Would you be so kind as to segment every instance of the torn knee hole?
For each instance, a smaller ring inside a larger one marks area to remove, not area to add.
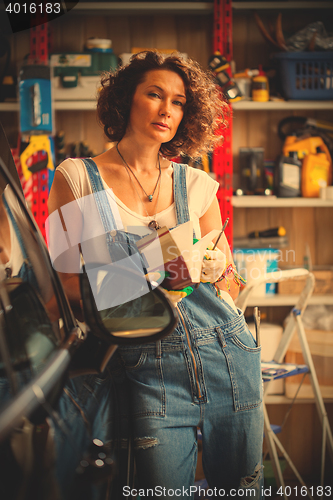
[[[157,438],[151,437],[143,437],[141,438],[136,438],[134,439],[134,443],[135,449],[145,449],[153,447],[159,444],[159,442]]]
[[[262,468],[261,464],[257,464],[254,471],[252,475],[247,476],[243,478],[241,478],[240,487],[245,488],[246,488],[253,485],[253,484],[257,482],[260,477],[260,476],[262,469]]]

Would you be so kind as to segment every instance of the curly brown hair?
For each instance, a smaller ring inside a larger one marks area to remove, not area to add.
[[[143,81],[146,73],[151,70],[162,69],[170,70],[178,74],[183,80],[186,93],[186,103],[184,107],[184,115],[176,133],[172,140],[162,144],[160,150],[163,155],[170,158],[183,154],[193,157],[209,151],[217,144],[221,142],[222,136],[220,130],[225,121],[224,117],[228,107],[223,101],[220,93],[212,75],[206,72],[194,60],[186,60],[178,55],[164,55],[154,50],[149,50],[133,55],[128,65],[121,67],[116,72],[106,72],[102,76],[97,105],[98,118],[104,129],[105,135],[113,142],[119,142],[125,134],[129,119],[132,101],[137,85]]]

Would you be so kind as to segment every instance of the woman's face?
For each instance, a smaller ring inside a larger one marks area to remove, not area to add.
[[[184,106],[186,102],[185,86],[181,77],[176,73],[170,70],[160,69],[148,71],[145,75],[143,80],[137,87],[133,96],[129,121],[127,131],[135,134],[139,136],[141,140],[158,142],[160,144],[170,141],[175,135],[184,113]]]

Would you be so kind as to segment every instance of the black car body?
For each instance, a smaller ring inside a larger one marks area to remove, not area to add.
[[[81,384],[84,376],[93,377],[104,371],[118,343],[141,343],[158,339],[172,331],[176,324],[176,316],[173,308],[162,292],[156,288],[145,295],[146,304],[150,305],[148,323],[136,306],[136,313],[127,312],[128,320],[119,329],[119,317],[113,312],[106,322],[96,306],[84,266],[81,276],[81,289],[85,323],[79,323],[75,318],[59,278],[52,265],[46,245],[25,202],[9,147],[1,126],[0,131],[0,498],[8,500],[49,500],[62,499],[62,487],[55,472],[57,462],[61,461],[56,445],[57,429],[70,439],[71,429],[67,421],[66,408],[59,414],[59,406],[70,377],[79,374],[74,383]],[[115,470],[113,458],[102,450],[103,444],[97,440],[79,451],[86,453],[83,463],[77,453],[73,455],[73,470],[79,471],[76,480],[76,492],[87,499],[87,480],[103,480],[111,477]],[[99,452],[99,463],[88,458]],[[158,327],[154,326],[154,317],[158,320]],[[137,280],[136,276],[129,275],[129,279]]]

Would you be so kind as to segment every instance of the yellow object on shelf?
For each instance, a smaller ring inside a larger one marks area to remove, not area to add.
[[[47,135],[31,135],[30,138],[29,143],[25,150],[21,153],[20,158],[22,168],[22,172],[25,180],[26,181],[31,177],[32,173],[28,166],[28,160],[31,156],[39,151],[46,151],[48,160],[47,163],[47,168],[50,170],[54,170],[54,164],[53,166],[51,147],[50,140]]]
[[[301,192],[303,197],[319,197],[321,187],[326,187],[331,181],[331,165],[323,151],[314,155],[310,154],[304,158],[302,166],[302,173]]]
[[[318,148],[325,153],[330,160],[330,154],[328,149],[323,140],[320,136],[313,136],[299,139],[295,136],[287,136],[283,148],[283,155],[288,156],[290,151],[297,151],[298,154],[298,158],[302,160],[305,156],[309,154],[313,154],[317,153]]]
[[[287,156],[292,151],[297,151],[298,158],[302,160],[302,171],[301,192],[303,197],[319,197],[320,192],[320,188],[330,185],[332,181],[332,160],[328,149],[322,138],[318,136],[309,137],[299,140],[294,136],[287,136],[283,149],[283,154]]]
[[[265,102],[269,101],[269,89],[268,78],[263,74],[259,74],[259,75],[252,78],[252,100],[254,101],[261,102]]]

